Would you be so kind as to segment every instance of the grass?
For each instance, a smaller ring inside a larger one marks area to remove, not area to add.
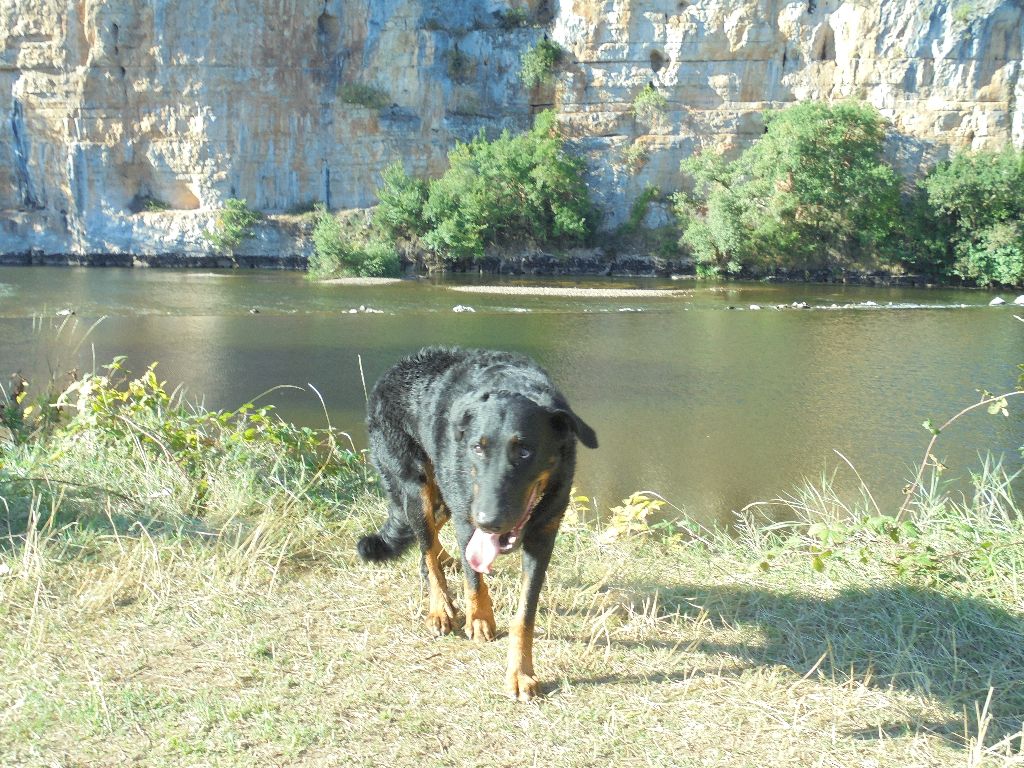
[[[650,495],[634,495],[596,524],[583,499],[577,500],[561,533],[539,615],[535,655],[547,696],[528,706],[501,697],[506,639],[479,646],[458,637],[430,640],[423,626],[422,586],[413,556],[380,568],[357,562],[354,541],[381,521],[385,511],[361,456],[336,432],[300,430],[253,406],[216,414],[184,407],[148,374],[118,386],[118,367],[66,397],[64,424],[40,433],[11,420],[0,458],[0,667],[0,764],[15,765],[420,765],[425,759],[440,765],[1003,765],[1024,763],[1024,591],[1024,527],[1004,469],[990,461],[979,470],[976,495],[957,501],[926,482],[905,520],[882,521],[869,496],[840,500],[826,482],[742,512],[734,536],[667,519],[665,503]],[[518,589],[517,558],[509,558],[491,580],[500,631],[507,627]]]

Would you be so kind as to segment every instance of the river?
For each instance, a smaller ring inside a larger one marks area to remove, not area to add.
[[[800,482],[833,472],[843,493],[855,494],[857,481],[836,450],[854,465],[880,504],[891,511],[928,442],[923,420],[943,420],[979,398],[977,390],[1012,390],[1024,355],[1024,308],[988,307],[993,292],[949,289],[904,289],[759,283],[702,283],[649,279],[523,279],[463,276],[371,286],[311,283],[295,272],[0,267],[0,373],[21,370],[39,378],[49,369],[89,368],[123,354],[136,371],[157,360],[159,375],[211,408],[234,407],[278,385],[299,385],[264,396],[284,418],[317,427],[329,422],[365,447],[363,379],[368,386],[398,358],[430,343],[493,347],[529,353],[549,370],[578,413],[596,429],[601,445],[596,452],[581,448],[577,487],[605,509],[634,490],[653,490],[700,520],[726,522],[745,504],[793,491]],[[1005,454],[1007,467],[1019,468],[1024,425],[1012,400],[1010,419],[973,413],[940,438],[937,455],[950,468],[946,476],[965,478],[986,451]],[[489,294],[456,291],[483,284],[680,290],[672,297],[649,295],[611,298]],[[60,333],[58,310],[75,312]]]

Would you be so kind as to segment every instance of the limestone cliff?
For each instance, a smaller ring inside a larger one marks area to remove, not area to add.
[[[382,167],[398,158],[415,173],[440,173],[451,144],[483,130],[524,129],[535,110],[552,104],[590,162],[595,192],[613,226],[632,197],[648,183],[670,190],[679,186],[678,161],[698,148],[714,145],[737,151],[763,132],[762,111],[804,99],[866,98],[891,121],[891,157],[904,172],[915,172],[954,148],[1024,145],[1024,5],[1018,0],[804,1],[624,0],[284,0],[0,0],[0,252],[197,252],[207,248],[199,235],[214,208],[228,197],[245,198],[255,209],[283,212],[323,200],[336,209],[370,206]],[[546,34],[568,52],[553,85],[527,91],[518,80],[520,54]],[[668,109],[660,120],[638,121],[631,108],[638,91],[652,85],[667,98]],[[287,248],[287,236],[263,243],[265,249]]]

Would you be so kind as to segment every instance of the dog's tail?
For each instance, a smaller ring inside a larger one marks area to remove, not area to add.
[[[387,519],[378,533],[365,535],[359,541],[357,547],[360,556],[363,560],[377,562],[389,560],[399,557],[412,543],[416,539],[411,527],[404,523],[396,520],[392,514]]]

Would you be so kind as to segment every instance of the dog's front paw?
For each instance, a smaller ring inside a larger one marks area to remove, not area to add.
[[[524,702],[528,702],[540,694],[540,687],[537,678],[520,670],[510,670],[506,676],[505,687],[506,694],[512,698]]]
[[[444,610],[439,612],[432,612],[428,614],[426,621],[427,628],[431,635],[435,637],[441,637],[449,634],[453,631],[454,617]]]
[[[496,633],[496,624],[493,616],[485,616],[483,617],[467,617],[465,628],[465,633],[468,639],[478,642],[488,642],[494,640]]]

